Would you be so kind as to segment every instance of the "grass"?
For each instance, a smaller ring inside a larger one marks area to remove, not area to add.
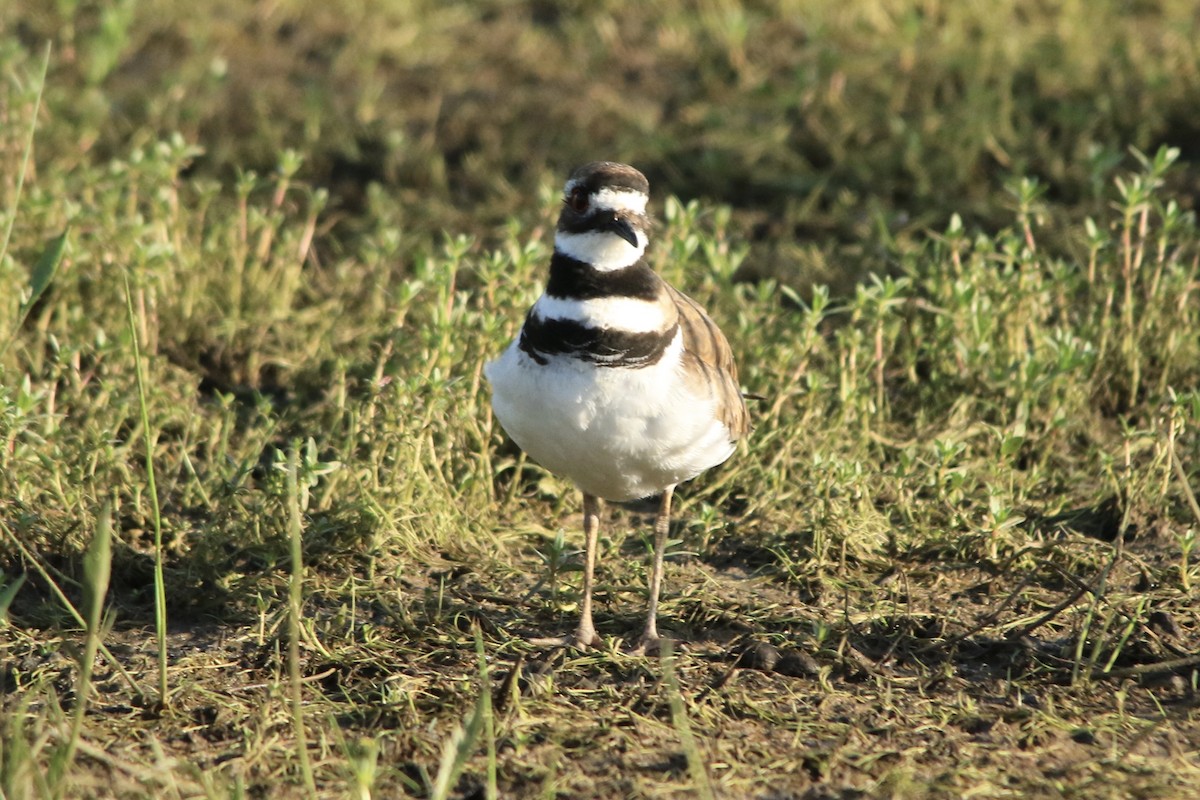
[[[145,486],[150,499],[151,513],[153,525],[155,634],[158,658],[158,702],[166,706],[169,699],[169,690],[167,672],[167,625],[161,514],[155,476],[154,461],[155,444],[152,436],[147,407],[145,382],[139,342],[138,323],[128,280],[123,283],[139,410],[145,448],[146,479]]]
[[[300,655],[300,633],[303,610],[303,533],[302,514],[307,506],[307,486],[302,492],[299,480],[299,455],[294,444],[287,454],[286,481],[291,570],[288,599],[288,664],[292,722],[294,729],[297,760],[305,788],[310,796],[316,796],[316,787],[308,752],[307,737],[304,717],[302,667]]]
[[[0,261],[0,424],[0,796],[712,797],[1184,797],[1197,782],[1198,599],[1200,315],[1193,102],[1200,75],[1192,4],[938,4],[909,2],[629,4],[289,2],[180,16],[172,3],[17,3],[0,6],[0,190],[7,242]],[[663,661],[622,655],[644,605],[647,519],[634,509],[611,508],[600,547],[596,652],[542,651],[528,637],[570,630],[578,604],[578,497],[572,488],[523,458],[492,421],[481,365],[510,339],[541,286],[561,179],[573,164],[601,156],[631,161],[649,173],[660,218],[652,255],[664,276],[702,301],[732,339],[756,428],[732,462],[683,488],[660,618],[675,645]]]

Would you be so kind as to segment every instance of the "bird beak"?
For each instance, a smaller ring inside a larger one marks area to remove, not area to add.
[[[637,235],[633,227],[627,220],[620,216],[614,215],[612,220],[606,225],[607,229],[619,236],[633,246],[638,248],[639,244]]]

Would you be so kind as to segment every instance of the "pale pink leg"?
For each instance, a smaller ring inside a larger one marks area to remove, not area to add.
[[[583,494],[583,522],[586,544],[584,572],[584,594],[581,609],[581,616],[575,637],[575,645],[581,649],[600,643],[592,620],[592,596],[594,584],[594,576],[599,527],[599,501],[595,496]]]
[[[654,524],[655,540],[655,548],[649,588],[649,607],[645,627],[639,644],[635,651],[640,653],[657,651],[660,638],[657,631],[656,618],[664,570],[663,559],[669,531],[671,503],[674,485],[665,489],[661,498],[659,511]]]

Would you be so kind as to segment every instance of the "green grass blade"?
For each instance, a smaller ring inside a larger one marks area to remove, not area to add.
[[[42,579],[61,606],[80,627],[86,628],[86,622],[84,617],[57,584],[37,555],[26,546],[2,520],[0,520],[0,533],[20,552],[22,557]],[[109,665],[122,677],[135,697],[144,698],[145,694],[130,673],[101,641],[99,650]]]
[[[52,43],[47,42],[44,55],[39,85],[35,98],[33,111],[19,169],[17,175],[16,185],[11,206],[8,210],[8,219],[3,240],[0,244],[0,261],[2,261],[7,253],[16,216],[16,212],[19,205],[32,151],[34,137],[47,75]]]
[[[462,772],[474,751],[479,738],[485,729],[493,731],[491,700],[489,682],[485,681],[481,686],[479,699],[467,720],[455,729],[445,742],[437,776],[430,794],[431,800],[448,800]],[[490,793],[495,787],[495,779],[492,773],[495,757],[493,740],[489,748],[489,797],[494,796]],[[477,631],[476,646],[481,659],[480,673],[486,680],[487,670],[482,654],[482,641]]]
[[[69,230],[52,239],[34,266],[29,297],[21,304],[13,327],[9,337],[0,348],[0,359],[4,356],[17,336],[29,313],[53,280],[64,254]]]
[[[291,560],[291,573],[289,582],[288,647],[288,666],[290,681],[290,695],[296,751],[304,783],[310,797],[316,797],[316,787],[307,749],[307,738],[303,710],[302,683],[299,646],[303,599],[303,530],[299,480],[298,481],[299,447],[294,441],[288,452],[286,482]]]
[[[111,554],[112,512],[110,504],[106,504],[100,513],[96,531],[84,557],[85,596],[88,632],[99,630],[104,600],[107,594],[111,576]]]
[[[138,328],[128,276],[123,275],[128,327],[132,345],[140,414],[144,441],[147,472],[147,491],[150,496],[154,528],[155,567],[154,572],[155,604],[155,622],[158,664],[158,686],[160,702],[165,706],[168,702],[167,657],[166,631],[167,625],[161,512],[157,490],[154,463],[154,437],[151,432],[144,372],[138,333]]]
[[[69,784],[69,774],[82,733],[83,722],[91,691],[93,667],[102,637],[103,610],[111,574],[111,553],[112,515],[110,505],[106,504],[98,518],[95,532],[84,557],[86,632],[85,645],[79,661],[79,669],[71,727],[65,753],[57,764],[60,770],[54,777],[54,797],[62,797]]]
[[[498,771],[495,734],[495,723],[491,692],[491,683],[481,628],[475,624],[474,634],[480,681],[480,701],[484,722],[484,732],[487,748],[487,778],[485,786],[485,797],[489,800],[498,800]]]
[[[2,586],[0,589],[0,624],[8,623],[8,610],[16,596],[26,579],[26,574],[19,574],[12,582]]]
[[[19,321],[23,321],[24,317],[49,286],[56,272],[63,255],[69,230],[53,238],[35,265],[32,277],[31,295],[21,306],[18,317]]]
[[[672,716],[672,721],[678,735],[686,757],[696,796],[704,800],[713,800],[714,796],[702,755],[696,742],[687,717],[679,685],[674,670],[674,661],[670,641],[664,639],[662,643],[661,658],[664,680]]]

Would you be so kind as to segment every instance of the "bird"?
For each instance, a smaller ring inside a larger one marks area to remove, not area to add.
[[[672,500],[676,486],[729,459],[751,427],[729,341],[699,304],[663,280],[646,259],[652,222],[647,213],[649,182],[637,168],[617,162],[595,161],[576,168],[566,180],[545,289],[527,313],[516,337],[484,370],[492,391],[492,412],[505,431],[528,456],[555,475],[572,481],[582,493],[585,552],[580,620],[573,636],[542,640],[586,649],[600,644],[591,612],[602,501],[622,502],[658,497],[646,622],[633,653],[653,653],[660,645],[657,618]]]

